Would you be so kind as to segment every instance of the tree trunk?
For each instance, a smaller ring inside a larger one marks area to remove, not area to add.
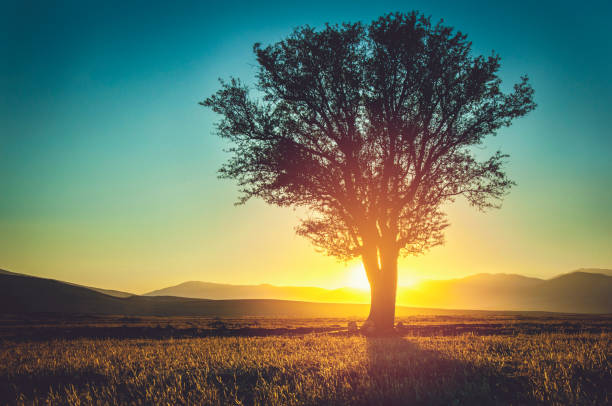
[[[377,273],[373,273],[369,276],[371,292],[371,302],[370,313],[367,320],[372,327],[378,332],[386,332],[392,330],[394,325],[397,285],[397,255],[392,253],[382,256],[380,269]]]

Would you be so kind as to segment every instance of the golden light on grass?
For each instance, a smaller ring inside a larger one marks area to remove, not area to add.
[[[302,336],[176,338],[163,340],[131,339],[101,339],[53,340],[46,343],[11,341],[0,347],[0,404],[122,404],[291,405],[318,404],[350,405],[393,404],[539,404],[564,405],[609,403],[608,387],[611,374],[609,358],[610,333],[580,334],[545,333],[508,336],[481,336],[475,335],[371,338],[355,335],[334,336],[313,334]]]

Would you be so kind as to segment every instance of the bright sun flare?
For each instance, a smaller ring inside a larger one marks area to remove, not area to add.
[[[348,283],[349,287],[366,290],[370,290],[370,287],[365,270],[362,264],[357,264],[349,268]]]
[[[348,286],[353,288],[365,290],[370,290],[370,286],[364,269],[363,264],[356,264],[348,268],[347,283]],[[398,287],[415,287],[419,283],[419,279],[415,277],[410,275],[406,275],[406,272],[400,272],[398,276]]]

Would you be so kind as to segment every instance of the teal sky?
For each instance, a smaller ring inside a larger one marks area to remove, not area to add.
[[[477,53],[498,52],[502,57],[502,77],[508,87],[526,72],[531,78],[539,108],[487,142],[484,154],[500,148],[511,155],[507,171],[517,183],[501,210],[482,214],[459,202],[448,209],[452,225],[447,234],[447,244],[422,257],[405,259],[400,262],[400,283],[417,278],[451,278],[479,272],[509,272],[548,277],[580,267],[612,267],[612,84],[612,42],[609,30],[612,3],[605,1],[567,2],[346,1],[272,2],[2,2],[0,15],[0,268],[31,274],[139,293],[190,279],[221,282],[340,286],[351,280],[355,264],[343,264],[319,254],[292,232],[300,212],[269,207],[255,201],[239,207],[232,206],[237,194],[233,183],[216,179],[216,171],[225,158],[222,142],[212,134],[215,115],[196,104],[218,89],[217,77],[237,76],[251,82],[256,71],[251,44],[279,41],[298,25],[361,20],[368,22],[386,12],[417,9],[468,34]]]

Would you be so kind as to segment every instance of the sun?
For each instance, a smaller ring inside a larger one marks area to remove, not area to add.
[[[364,267],[362,263],[357,263],[346,268],[346,286],[357,289],[370,291],[370,286]],[[417,277],[413,271],[407,271],[398,273],[398,287],[409,288],[416,288],[421,283],[421,279]]]
[[[348,268],[347,277],[347,284],[349,287],[369,291],[370,287],[365,270],[362,264],[358,263]]]

